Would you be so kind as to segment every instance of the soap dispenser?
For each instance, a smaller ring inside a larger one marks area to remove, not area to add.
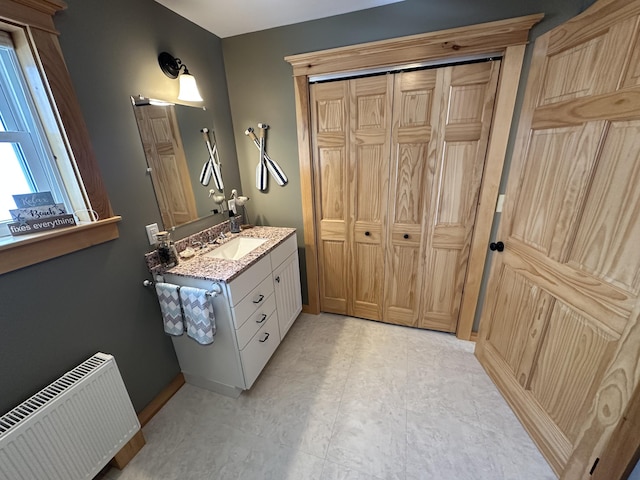
[[[240,233],[241,229],[240,228],[240,224],[238,218],[239,217],[234,214],[233,210],[229,209],[229,216],[230,232],[233,233]]]
[[[157,251],[160,262],[166,268],[170,268],[179,264],[178,254],[175,246],[170,237],[170,233],[166,231],[161,231],[156,235],[157,243]]]

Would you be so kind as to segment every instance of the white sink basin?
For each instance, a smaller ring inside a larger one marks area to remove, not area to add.
[[[205,254],[204,257],[232,260],[237,260],[243,257],[264,243],[268,241],[267,239],[244,237],[237,237]]]

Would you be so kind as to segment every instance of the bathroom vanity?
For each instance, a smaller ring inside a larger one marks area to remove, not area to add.
[[[301,311],[301,295],[297,245],[294,228],[256,227],[224,239],[221,243],[197,252],[195,256],[164,273],[164,281],[178,285],[195,287],[218,293],[212,298],[216,320],[217,331],[212,344],[204,346],[197,343],[185,335],[171,338],[186,382],[203,388],[234,397],[251,387]]]

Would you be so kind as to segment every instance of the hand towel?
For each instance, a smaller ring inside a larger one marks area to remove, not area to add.
[[[155,286],[162,314],[164,326],[164,331],[168,334],[176,336],[181,336],[184,332],[184,325],[179,296],[180,287],[172,284],[157,282]]]
[[[216,330],[215,317],[211,300],[206,290],[189,287],[181,287],[179,294],[182,305],[186,327],[187,335],[199,343],[205,345],[213,343]]]

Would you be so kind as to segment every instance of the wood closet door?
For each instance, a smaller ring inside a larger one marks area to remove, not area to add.
[[[316,222],[318,231],[318,265],[321,311],[347,315],[348,302],[349,266],[349,184],[348,166],[349,162],[349,105],[348,82],[342,81],[311,85],[310,92],[313,158],[314,164]]]
[[[474,228],[479,194],[483,174],[501,61],[486,62],[438,69],[436,92],[440,93],[435,100],[434,109],[438,117],[433,119],[434,129],[432,135],[427,171],[427,204],[424,210],[423,226],[424,232],[422,301],[418,319],[418,327],[451,332],[456,331],[468,261],[470,246]]]
[[[388,280],[385,270],[385,238],[387,227],[387,208],[389,193],[389,177],[390,137],[392,114],[392,99],[393,79],[390,75],[349,80],[350,101],[350,160],[349,164],[350,186],[350,279],[348,291],[350,300],[348,314],[353,316],[376,320],[383,320],[383,307],[384,287]]]
[[[151,178],[165,229],[191,221],[198,218],[193,191],[174,106],[165,106],[147,105],[136,107],[134,111],[147,161],[151,171]]]
[[[494,61],[397,74],[395,79],[391,166],[391,180],[386,255],[387,275],[386,279],[384,321],[452,332],[456,329],[482,177],[501,61]]]
[[[435,163],[437,130],[440,117],[438,106],[441,97],[443,85],[436,87],[440,69],[432,69],[410,72],[403,72],[395,75],[391,165],[391,179],[389,209],[389,227],[386,233],[387,240],[385,262],[387,266],[387,279],[385,283],[384,321],[396,324],[417,326],[421,303],[421,292],[424,284],[425,266],[423,257],[425,229],[431,186],[434,180],[433,167]]]
[[[392,76],[381,76],[316,84],[311,86],[311,96],[316,202],[316,217],[319,223],[319,266],[321,310],[371,319],[381,320],[385,273],[384,262],[384,249],[389,180],[389,157],[392,96]]]
[[[590,470],[621,417],[640,376],[640,300],[640,43],[639,30],[640,1],[599,1],[583,14],[537,39],[519,129],[499,237],[506,245],[504,253],[495,254],[476,354],[557,474],[563,479],[588,479]]]

